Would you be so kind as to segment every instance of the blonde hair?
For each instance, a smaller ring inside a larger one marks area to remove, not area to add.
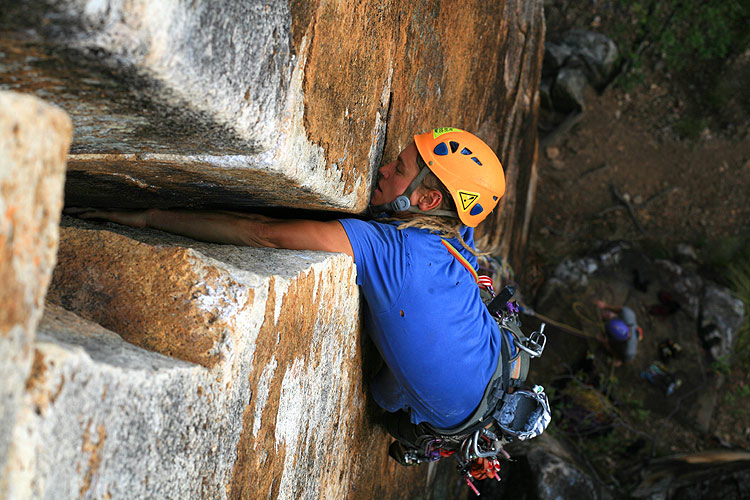
[[[442,237],[458,239],[462,246],[476,256],[489,255],[489,252],[481,252],[468,245],[463,238],[461,232],[464,226],[462,222],[458,219],[456,206],[452,196],[448,190],[432,171],[428,171],[420,185],[427,189],[436,190],[442,194],[442,202],[436,209],[446,210],[456,213],[456,218],[444,216],[413,214],[394,215],[384,220],[397,221],[404,221],[396,227],[400,230],[411,227],[419,229],[425,229]],[[418,153],[417,158],[417,165],[420,169],[428,167]]]
[[[463,247],[476,256],[489,255],[489,252],[482,252],[473,248],[466,243],[462,236],[461,231],[464,226],[458,219],[453,220],[446,217],[438,216],[419,215],[411,217],[393,217],[392,220],[405,220],[396,227],[400,230],[411,227],[419,229],[424,229],[428,230],[432,233],[447,238],[457,238]]]

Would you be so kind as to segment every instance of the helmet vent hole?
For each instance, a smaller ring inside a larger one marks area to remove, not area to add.
[[[451,153],[455,153],[458,149],[460,144],[454,141],[450,141],[450,145]]]
[[[479,158],[474,157],[470,158],[476,163],[481,166],[483,164],[477,159]]]
[[[469,149],[464,147],[461,151],[461,154],[466,155],[471,155],[472,153]]]
[[[444,156],[448,154],[448,149],[447,145],[443,142],[442,142],[435,146],[434,151],[435,154],[440,156]]]
[[[497,196],[493,196],[493,201],[497,201],[498,199],[498,197]]]
[[[483,207],[478,203],[474,205],[470,212],[470,215],[475,216],[481,214],[483,211]]]

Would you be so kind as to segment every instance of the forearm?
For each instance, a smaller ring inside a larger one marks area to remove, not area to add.
[[[351,245],[341,224],[336,221],[322,222],[318,221],[274,219],[254,214],[242,214],[230,212],[201,212],[167,211],[153,209],[146,212],[146,226],[208,242],[258,247],[279,248],[298,250],[318,250],[345,253],[353,257]]]
[[[184,236],[194,239],[214,243],[300,250],[316,250],[345,253],[353,257],[353,251],[347,235],[341,224],[337,221],[288,220],[274,219],[255,214],[230,212],[203,212],[155,209],[132,211],[113,211],[93,209],[80,209],[72,208],[67,212],[84,219],[100,219],[133,227],[146,227]]]
[[[232,214],[217,212],[201,212],[151,209],[145,212],[145,226],[202,241],[225,244],[240,245],[250,245],[245,235],[254,232],[247,225],[258,225],[262,223],[245,218],[240,218]],[[253,246],[268,246],[261,244],[254,244]]]

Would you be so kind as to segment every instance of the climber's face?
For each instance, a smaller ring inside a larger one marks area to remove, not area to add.
[[[399,154],[397,159],[381,167],[376,180],[376,186],[371,199],[371,204],[376,206],[392,202],[405,191],[411,182],[419,173],[419,169],[416,162],[417,150],[413,141]],[[412,204],[416,204],[417,190],[412,193]]]

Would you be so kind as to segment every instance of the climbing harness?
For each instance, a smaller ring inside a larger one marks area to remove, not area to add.
[[[457,469],[472,490],[479,494],[473,483],[472,466],[478,458],[486,459],[499,481],[500,459],[509,459],[510,455],[504,449],[504,445],[514,440],[528,440],[543,433],[551,419],[549,402],[542,386],[535,386],[531,389],[523,387],[528,371],[529,361],[542,355],[546,342],[543,325],[527,337],[520,328],[519,309],[513,298],[515,291],[510,285],[505,287],[495,296],[491,278],[484,276],[479,276],[466,259],[444,238],[442,242],[448,250],[474,277],[479,287],[483,302],[500,328],[502,341],[497,367],[486,388],[480,404],[468,419],[453,428],[439,428],[426,424],[421,424],[427,431],[413,443],[394,442],[390,450],[391,456],[403,465],[416,465],[420,463],[436,461],[447,456],[453,456],[458,462]],[[511,334],[512,342],[508,340],[507,332]]]

